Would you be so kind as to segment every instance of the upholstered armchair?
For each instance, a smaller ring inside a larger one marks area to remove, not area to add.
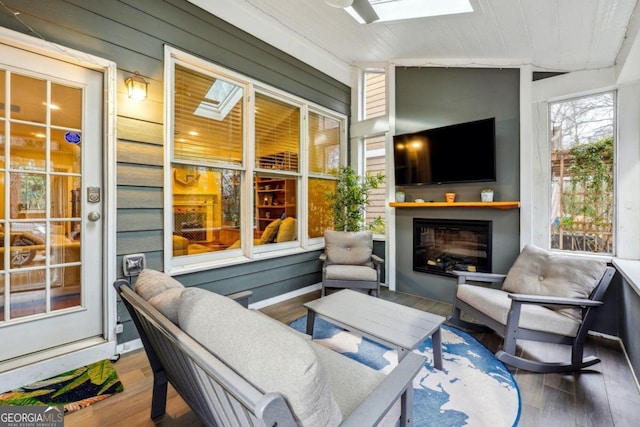
[[[596,357],[583,358],[584,342],[592,322],[595,310],[603,304],[602,300],[616,270],[599,260],[555,253],[528,244],[516,260],[507,275],[465,272],[454,272],[458,277],[458,284],[450,322],[469,329],[482,330],[478,323],[460,319],[463,312],[504,338],[503,347],[495,354],[499,359],[508,364],[525,370],[542,373],[575,371],[600,362]],[[571,346],[571,361],[554,362],[533,360],[516,354],[517,340],[530,340]],[[482,281],[486,286],[479,286]]]
[[[370,290],[377,298],[380,290],[380,273],[383,260],[379,257],[373,254],[373,237],[371,231],[353,232],[343,232],[326,230],[324,234],[325,242],[325,252],[319,257],[323,261],[322,274],[322,297],[326,294],[326,288],[345,288]]]

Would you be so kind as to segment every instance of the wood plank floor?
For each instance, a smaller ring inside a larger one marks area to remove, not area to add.
[[[624,354],[617,341],[596,337],[589,337],[586,354],[597,354],[603,362],[583,372],[567,374],[536,374],[513,369],[522,397],[522,413],[519,426],[557,426],[604,427],[608,426],[629,427],[640,425],[640,394]],[[149,426],[185,427],[203,426],[176,392],[170,387],[166,416],[154,423],[149,417],[153,377],[144,352],[138,351],[125,355],[114,365],[124,385],[125,391],[65,417],[65,427],[79,426],[86,427],[121,426],[126,427]],[[286,324],[306,314],[303,303],[319,297],[318,291],[262,309],[268,315]],[[383,291],[381,297],[398,303],[445,316],[450,315],[451,305],[396,292]],[[531,343],[521,350],[549,361],[564,355],[556,346],[535,345]],[[497,350],[502,340],[494,334],[474,334],[477,338],[493,351]]]

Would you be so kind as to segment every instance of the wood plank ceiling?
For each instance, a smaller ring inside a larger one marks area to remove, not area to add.
[[[331,7],[321,0],[191,0],[194,4],[314,66],[346,83],[350,83],[345,71],[350,66],[365,63],[410,62],[414,65],[434,65],[455,60],[461,65],[532,64],[535,71],[570,71],[608,67],[613,65],[626,35],[628,25],[639,0],[470,0],[475,12],[454,15],[412,19],[392,22],[377,22],[366,25],[359,24],[343,10]]]

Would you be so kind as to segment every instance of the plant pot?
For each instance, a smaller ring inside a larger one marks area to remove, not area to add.
[[[493,198],[494,194],[491,190],[491,192],[481,192],[481,201],[484,202],[493,202]]]

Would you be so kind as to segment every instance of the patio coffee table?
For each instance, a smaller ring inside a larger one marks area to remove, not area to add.
[[[390,347],[395,347],[398,351],[398,360],[402,359],[408,352],[413,350],[428,337],[432,337],[434,368],[442,370],[441,324],[446,319],[441,316],[416,309],[347,289],[346,289],[304,304],[308,311],[306,330],[307,334],[312,335],[315,317],[319,317],[347,330],[361,334],[365,337]]]

